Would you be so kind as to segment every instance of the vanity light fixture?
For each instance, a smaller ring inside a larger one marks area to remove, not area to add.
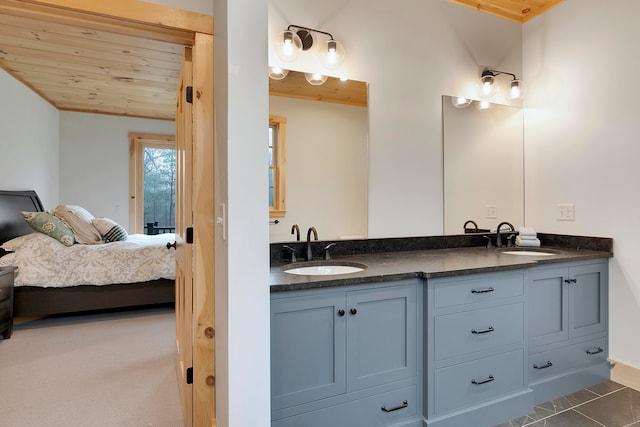
[[[314,37],[313,33],[318,33],[329,37],[329,39],[321,44],[320,53],[320,60],[324,67],[328,69],[336,69],[341,66],[345,55],[345,51],[341,43],[334,39],[331,33],[319,30],[292,24],[288,26],[279,38],[276,45],[278,57],[284,61],[292,61],[296,60],[301,52],[310,50],[314,43]]]
[[[495,77],[499,75],[508,75],[512,77],[512,79],[509,84],[509,91],[507,95],[508,99],[521,99],[524,95],[524,91],[523,82],[517,78],[515,74],[497,70],[491,70],[487,68],[484,68],[481,74],[481,84],[479,96],[483,98],[487,98],[493,96],[496,91]]]

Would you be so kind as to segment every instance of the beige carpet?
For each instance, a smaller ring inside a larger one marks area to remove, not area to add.
[[[175,320],[173,310],[168,307],[143,310],[75,316],[54,317],[24,322],[16,326],[12,338],[0,341],[0,427],[136,427],[141,426],[178,427],[183,425],[174,365],[175,361]]]

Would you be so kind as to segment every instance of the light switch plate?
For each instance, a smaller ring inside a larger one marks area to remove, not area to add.
[[[496,205],[485,205],[485,218],[488,219],[497,219],[497,209]]]
[[[558,221],[575,221],[575,208],[574,204],[557,204],[557,213],[556,217]]]

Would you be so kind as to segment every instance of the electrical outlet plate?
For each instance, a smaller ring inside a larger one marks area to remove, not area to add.
[[[497,209],[496,205],[485,205],[485,218],[488,219],[497,219]]]
[[[558,221],[575,221],[575,208],[574,204],[557,204],[557,212],[556,217]]]

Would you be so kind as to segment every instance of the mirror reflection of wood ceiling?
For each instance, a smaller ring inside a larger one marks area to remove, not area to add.
[[[565,0],[449,0],[451,2],[466,6],[474,9],[517,22],[523,23],[543,13]]]
[[[329,77],[324,84],[316,86],[309,84],[304,77],[304,73],[300,72],[290,71],[288,75],[282,80],[277,80],[269,79],[269,91],[270,95],[289,97],[339,103],[360,106],[367,106],[367,87],[366,83],[358,81],[341,81],[337,78]]]

